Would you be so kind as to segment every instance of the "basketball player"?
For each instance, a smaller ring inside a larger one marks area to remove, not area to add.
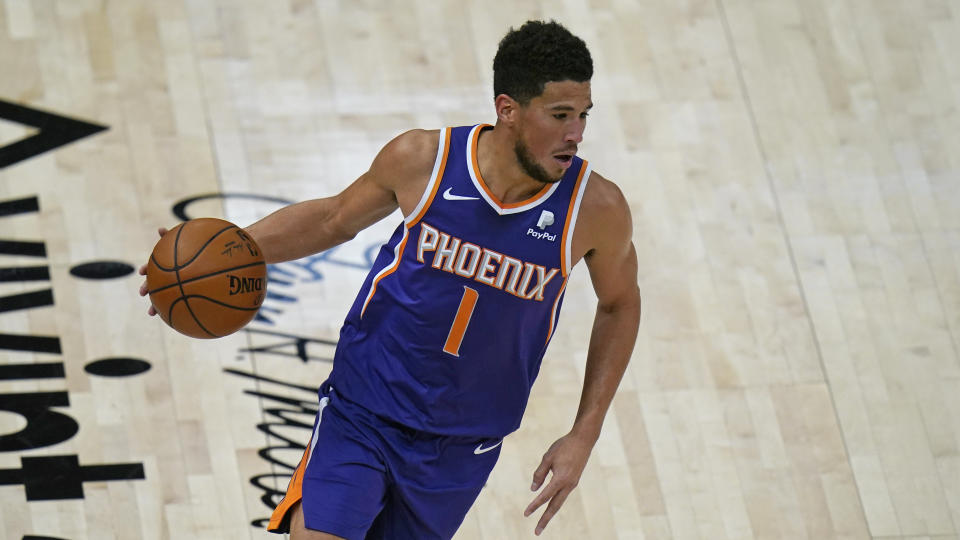
[[[598,298],[580,404],[571,431],[549,447],[533,476],[532,491],[540,490],[550,472],[552,477],[523,513],[527,516],[547,504],[534,532],[539,535],[578,483],[633,349],[641,313],[630,213],[621,191],[576,155],[591,107],[592,60],[584,43],[559,24],[531,21],[504,36],[494,61],[495,125],[407,131],[385,145],[368,170],[339,195],[289,205],[247,228],[270,263],[298,259],[339,245],[400,207],[404,220],[381,250],[344,323],[330,376],[320,389],[320,409],[307,450],[269,524],[272,532],[290,531],[293,540],[341,538],[427,539],[452,537],[497,462],[503,437],[517,429],[556,323],[570,271],[584,259]]]

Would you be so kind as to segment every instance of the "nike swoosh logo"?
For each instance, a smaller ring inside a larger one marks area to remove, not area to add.
[[[461,196],[452,194],[451,191],[452,188],[449,188],[443,192],[443,198],[447,200],[455,201],[462,200],[479,200],[479,197]]]
[[[474,454],[479,455],[487,452],[496,448],[502,444],[502,440],[493,445],[487,448],[483,448],[483,442],[474,450]]]

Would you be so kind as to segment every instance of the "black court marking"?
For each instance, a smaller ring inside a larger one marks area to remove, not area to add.
[[[106,126],[85,122],[0,99],[0,117],[18,124],[31,126],[40,130],[36,134],[4,146],[0,147],[0,169],[39,155],[107,129]]]
[[[87,482],[119,481],[140,480],[145,479],[144,469],[141,463],[102,464],[96,465],[80,465],[77,455],[52,455],[54,456],[20,457],[21,467],[16,469],[10,468],[0,469],[0,485],[22,485],[28,502],[84,498],[83,484]]]
[[[33,196],[24,198],[0,202],[0,216],[17,215],[15,214],[38,212],[39,210],[39,206],[38,197]]]
[[[48,363],[14,364],[0,365],[0,380],[42,379],[61,378],[65,378],[64,364],[61,362],[50,362]]]
[[[156,289],[148,291],[148,294],[152,294],[158,292],[183,284],[188,284],[195,281],[218,275],[223,273],[242,269],[257,266],[265,266],[266,262],[256,262],[225,269],[199,276],[160,287]]]
[[[151,259],[158,268],[166,272],[176,271],[185,267],[192,263],[206,248],[206,247],[220,235],[225,232],[232,229],[239,229],[239,227],[232,225],[219,231],[209,238],[188,261],[178,266],[177,261],[178,240],[181,232],[186,224],[178,229],[174,247],[175,251],[174,256],[174,267],[170,268],[164,267],[158,263],[151,253]]]
[[[31,308],[36,307],[54,306],[53,289],[46,289],[0,297],[0,312],[4,312]]]
[[[109,377],[122,377],[140,374],[150,369],[151,365],[147,362],[143,360],[134,358],[118,358],[106,358],[90,362],[84,368],[85,372],[95,375]]]
[[[0,240],[0,254],[11,255],[16,255],[30,257],[46,257],[45,243],[41,242],[8,240]]]
[[[271,196],[258,194],[246,193],[216,192],[198,195],[184,199],[176,203],[172,208],[173,215],[181,221],[185,222],[195,218],[188,215],[187,208],[192,203],[204,200],[215,199],[229,199],[233,198],[246,199],[250,199],[276,203],[282,206],[290,205],[297,201]]]
[[[133,273],[135,270],[133,266],[120,261],[105,261],[93,261],[76,265],[70,268],[69,273],[75,277],[84,279],[99,280],[112,279],[122,277]]]
[[[9,350],[29,352],[36,352],[52,354],[62,354],[61,346],[59,338],[55,336],[41,336],[18,334],[10,334],[0,333],[0,350]]]
[[[0,268],[0,282],[40,281],[50,281],[49,270],[47,266],[27,266],[25,267],[6,267]]]

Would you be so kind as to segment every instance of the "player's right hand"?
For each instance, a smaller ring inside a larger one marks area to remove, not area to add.
[[[140,287],[139,292],[140,296],[146,296],[148,293],[148,288],[146,280],[144,280]],[[153,316],[157,315],[157,312],[153,305],[151,304],[147,312],[149,316]],[[140,275],[146,276],[147,270],[147,264],[145,264],[140,267],[138,271]],[[168,232],[168,229],[161,227],[158,229],[158,233],[161,238]]]

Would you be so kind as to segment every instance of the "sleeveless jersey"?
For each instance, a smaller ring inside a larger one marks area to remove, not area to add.
[[[442,129],[435,167],[419,204],[382,247],[342,327],[330,382],[342,396],[389,420],[425,432],[452,436],[503,437],[518,428],[548,343],[554,332],[571,266],[571,244],[579,206],[590,174],[587,162],[576,157],[560,181],[546,186],[529,200],[503,205],[483,182],[477,162],[477,143],[481,131],[491,126],[481,125]]]

